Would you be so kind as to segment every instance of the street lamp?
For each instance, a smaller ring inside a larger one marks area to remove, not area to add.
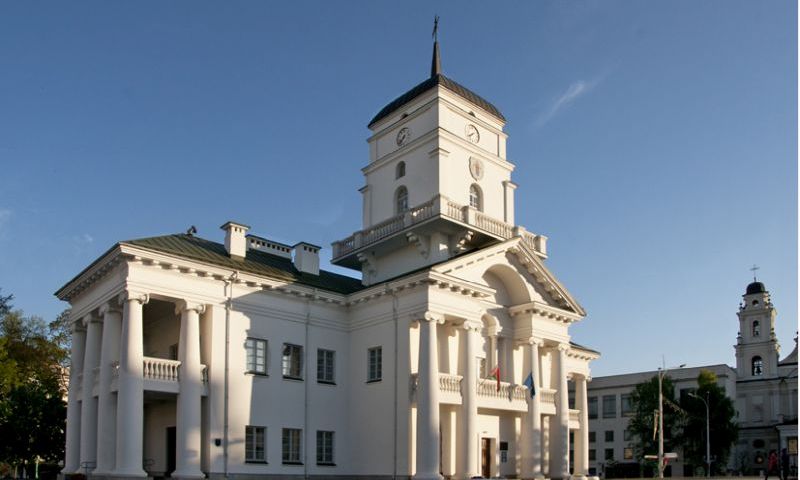
[[[709,413],[709,403],[708,401],[710,392],[706,392],[706,400],[694,393],[689,393],[689,396],[693,397],[700,400],[705,404],[706,410],[706,449],[707,477],[710,477],[711,466],[710,443],[710,429],[709,424],[710,420]]]
[[[658,375],[659,397],[658,411],[659,423],[658,463],[658,469],[659,479],[664,479],[664,447],[663,424],[663,403],[662,382],[664,376],[669,369],[663,368],[658,368]],[[683,368],[686,364],[682,364],[676,367],[669,367],[672,369],[679,368]]]

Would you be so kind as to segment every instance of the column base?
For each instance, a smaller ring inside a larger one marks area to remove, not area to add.
[[[171,478],[182,480],[180,479],[191,480],[204,479],[205,475],[202,471],[198,470],[188,470],[180,471],[176,470],[171,473]]]
[[[573,474],[571,478],[573,480],[588,480],[588,478],[586,475],[582,474]]]
[[[412,477],[413,479],[414,480],[443,480],[443,479],[442,475],[438,474],[422,473],[420,474],[416,474]]]
[[[107,475],[107,478],[117,480],[139,479],[148,477],[147,473],[142,469],[131,469],[127,470],[119,469],[114,471]]]

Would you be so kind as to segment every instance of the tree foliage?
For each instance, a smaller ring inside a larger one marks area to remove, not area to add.
[[[732,446],[738,438],[738,429],[735,420],[736,411],[733,401],[725,394],[725,390],[717,384],[717,377],[713,372],[702,369],[697,379],[698,388],[694,393],[696,397],[688,396],[681,398],[681,406],[687,413],[683,429],[683,435],[686,439],[684,450],[685,461],[696,466],[704,466],[706,453],[706,407],[703,400],[707,400],[709,408],[710,446],[712,461],[712,472],[723,472],[725,468]]]
[[[632,441],[631,445],[634,450],[635,458],[643,459],[644,455],[655,455],[658,451],[658,439],[656,431],[659,392],[658,387],[658,377],[654,376],[653,378],[636,386],[631,395],[631,405],[634,413],[628,424],[628,429],[632,435]],[[672,379],[666,375],[662,380],[664,423],[664,452],[671,452],[682,445],[681,430],[681,417],[682,413],[680,407],[671,400],[674,396],[674,385]]]
[[[63,457],[66,405],[64,400],[66,393],[65,370],[69,349],[69,335],[67,329],[68,314],[62,314],[54,321],[47,325],[40,317],[26,316],[20,311],[11,309],[10,296],[0,297],[0,439],[0,461],[16,464],[32,461],[37,456],[46,461],[58,461]]]

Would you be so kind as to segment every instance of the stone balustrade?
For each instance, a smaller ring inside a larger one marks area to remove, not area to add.
[[[438,195],[429,200],[411,208],[407,211],[376,224],[367,229],[361,230],[342,240],[337,241],[332,244],[334,260],[343,257],[413,225],[435,217],[447,218],[462,223],[486,234],[503,239],[507,239],[520,235],[524,244],[534,252],[542,256],[546,256],[546,237],[528,232],[523,228],[515,226],[492,217],[469,206],[464,206],[454,202],[442,195]]]

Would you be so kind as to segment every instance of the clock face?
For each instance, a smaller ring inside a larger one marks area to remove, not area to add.
[[[469,123],[466,127],[466,135],[469,140],[474,143],[477,143],[480,139],[480,135],[478,130],[474,125],[470,124]]]
[[[475,180],[482,180],[484,173],[484,169],[483,164],[481,160],[477,158],[471,157],[469,161],[469,166],[470,172],[472,176]]]
[[[409,140],[411,136],[411,132],[409,128],[405,127],[398,132],[396,139],[396,142],[398,146],[402,146],[403,145]]]

